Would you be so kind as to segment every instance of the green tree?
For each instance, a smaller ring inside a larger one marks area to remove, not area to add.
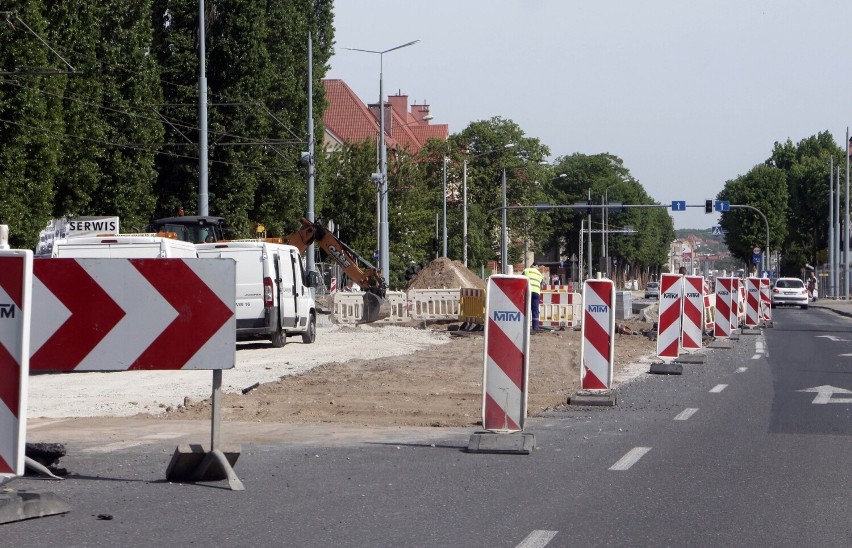
[[[47,33],[47,21],[43,16],[43,5],[36,1],[7,2],[6,9],[15,10],[15,15],[7,15],[9,21],[0,27],[0,70],[9,74],[0,81],[0,179],[0,222],[10,226],[10,245],[14,248],[35,248],[39,233],[46,225],[51,216],[54,193],[54,181],[59,169],[58,161],[62,128],[60,103],[58,99],[61,83],[57,76],[44,70],[68,70],[61,60],[50,52],[39,38],[44,39]]]
[[[634,179],[619,157],[609,154],[586,155],[578,153],[556,159],[555,171],[558,175],[549,182],[549,193],[553,202],[566,205],[582,203],[602,204],[604,200],[636,205],[655,205],[639,182]],[[658,272],[667,259],[671,242],[674,238],[673,222],[664,208],[627,208],[623,211],[610,209],[608,215],[608,227],[633,227],[635,235],[610,234],[608,252],[615,261],[615,277],[638,277]],[[569,256],[579,252],[581,223],[588,221],[588,214],[586,210],[561,209],[553,211],[553,225],[555,229],[550,235],[549,244],[562,250]],[[592,238],[594,269],[599,268],[595,258],[602,256],[602,245],[599,233]],[[592,230],[600,230],[602,226],[602,209],[591,209]],[[585,238],[582,261],[587,262],[589,238]]]
[[[746,205],[758,209],[769,223],[769,240],[770,250],[779,248],[786,237],[788,206],[786,173],[781,169],[766,165],[757,165],[746,174],[728,182],[716,198],[729,202],[733,205]],[[742,261],[750,264],[754,247],[764,248],[767,236],[766,224],[760,214],[750,209],[734,207],[722,214],[720,224],[725,234],[725,242],[733,256]]]
[[[476,121],[450,139],[449,149],[453,152],[455,165],[461,165],[464,158],[468,158],[469,266],[475,268],[490,261],[499,261],[501,240],[502,173],[506,172],[506,201],[508,206],[521,205],[534,205],[546,199],[545,187],[552,168],[541,164],[551,151],[539,139],[526,136],[521,127],[513,121],[494,117],[488,120]],[[544,242],[549,220],[529,210],[509,210],[506,215],[509,234],[508,260],[510,264],[521,262],[525,236],[532,242]]]
[[[789,139],[783,144],[775,142],[772,154],[765,164],[783,170],[786,176],[787,206],[786,228],[782,252],[782,271],[797,274],[805,263],[818,264],[825,261],[828,239],[830,158],[834,158],[834,165],[840,167],[844,161],[843,151],[837,145],[829,132],[825,131],[802,140],[795,145]]]

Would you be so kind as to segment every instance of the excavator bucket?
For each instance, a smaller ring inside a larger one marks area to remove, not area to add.
[[[368,291],[364,293],[363,300],[363,311],[361,323],[371,323],[391,316],[391,309],[390,304],[387,300],[376,294]]]

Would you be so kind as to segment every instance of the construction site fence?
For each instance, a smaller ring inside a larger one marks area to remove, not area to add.
[[[411,290],[407,294],[400,291],[387,293],[386,298],[390,315],[381,321],[385,323],[400,323],[409,321],[446,320],[455,320],[470,324],[485,325],[486,290],[475,288],[461,288],[459,289],[431,289]],[[579,293],[570,292],[567,286],[553,286],[541,292],[539,308],[539,321],[543,327],[576,327],[580,325],[581,313],[581,297]],[[363,300],[364,292],[335,292],[333,298],[333,312],[335,323],[359,324],[363,318]]]

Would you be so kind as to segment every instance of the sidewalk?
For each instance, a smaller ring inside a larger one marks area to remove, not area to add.
[[[830,310],[838,314],[845,316],[852,317],[852,300],[844,300],[821,298],[816,301],[809,304],[810,307],[815,308],[820,308]]]

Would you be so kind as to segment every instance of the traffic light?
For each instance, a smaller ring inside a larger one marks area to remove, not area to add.
[[[705,213],[713,213],[713,200],[705,200]]]

